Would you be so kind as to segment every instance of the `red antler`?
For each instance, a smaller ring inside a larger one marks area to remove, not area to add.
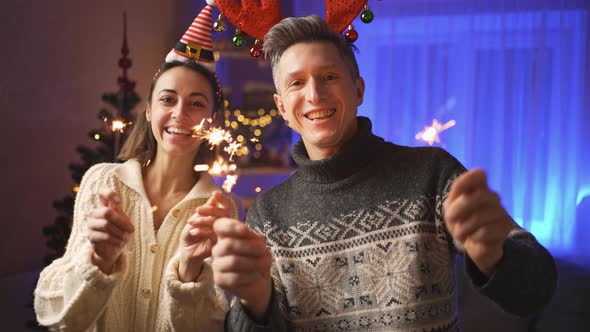
[[[278,0],[241,0],[241,7],[236,0],[216,0],[216,3],[221,13],[235,26],[247,34],[262,41],[265,35],[272,26],[281,20],[280,4]]]
[[[325,0],[326,14],[326,22],[338,33],[342,33],[352,22],[358,14],[367,3],[367,0],[354,0],[350,1],[336,0]]]

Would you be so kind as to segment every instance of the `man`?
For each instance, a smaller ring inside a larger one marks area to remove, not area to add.
[[[373,135],[369,118],[357,117],[357,108],[363,102],[364,86],[352,48],[318,16],[285,19],[271,29],[265,37],[264,50],[271,62],[277,94],[273,97],[284,119],[303,139],[294,146],[293,157],[299,167],[298,171],[282,184],[259,196],[246,218],[249,228],[235,220],[219,219],[214,226],[219,241],[212,251],[215,283],[239,297],[226,318],[226,330],[277,331],[291,329],[306,331],[358,330],[384,331],[459,331],[453,267],[455,253],[465,253],[465,271],[476,288],[509,312],[523,316],[536,312],[549,301],[557,281],[553,258],[531,235],[517,226],[501,205],[498,195],[491,191],[482,170],[466,171],[456,159],[440,148],[412,148],[395,145]]]

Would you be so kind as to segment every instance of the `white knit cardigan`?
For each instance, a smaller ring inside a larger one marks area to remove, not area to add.
[[[196,207],[204,204],[212,192],[219,189],[211,177],[205,172],[186,197],[169,211],[157,233],[154,229],[151,205],[144,189],[140,163],[134,159],[121,164],[98,164],[89,169],[81,182],[74,209],[74,220],[65,255],[56,260],[42,271],[35,292],[35,310],[39,323],[59,331],[213,331],[222,330],[224,317],[228,307],[223,292],[213,285],[210,258],[205,261],[202,272],[197,282],[183,283],[179,280],[177,248],[181,231]],[[97,192],[104,187],[114,188],[121,194],[123,209],[128,215],[135,228],[133,236],[117,263],[112,275],[105,275],[91,262],[92,250],[87,237],[87,214],[98,204]],[[238,215],[238,207],[234,204],[234,217]]]

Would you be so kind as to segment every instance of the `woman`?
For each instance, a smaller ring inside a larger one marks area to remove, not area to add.
[[[222,121],[224,103],[214,74],[200,64],[191,60],[186,62],[172,61],[164,64],[154,78],[149,90],[147,109],[139,114],[132,132],[119,157],[127,162],[120,164],[98,164],[88,170],[81,183],[74,209],[74,223],[65,255],[42,271],[35,293],[35,309],[39,323],[58,330],[90,331],[212,331],[221,329],[227,305],[222,292],[213,287],[209,256],[215,240],[211,227],[217,217],[239,214],[237,205],[218,192],[217,186],[208,174],[193,172],[193,164],[209,162],[207,154],[212,153],[200,140],[192,137],[192,128],[211,116]]]

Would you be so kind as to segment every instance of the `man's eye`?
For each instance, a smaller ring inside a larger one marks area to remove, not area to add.
[[[289,85],[289,87],[296,87],[302,85],[302,82],[300,81],[292,81]]]

